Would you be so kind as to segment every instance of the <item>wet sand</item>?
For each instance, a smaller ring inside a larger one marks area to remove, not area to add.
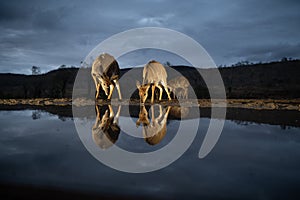
[[[176,105],[185,106],[198,106],[201,108],[210,108],[213,102],[215,107],[222,107],[227,106],[227,108],[239,108],[261,110],[293,110],[300,111],[300,99],[278,100],[280,99],[238,99],[216,100],[212,101],[209,99],[199,99],[197,100],[183,100],[179,102],[176,100],[167,101],[169,100],[156,101],[155,103],[160,103],[161,105],[165,105],[178,106]],[[84,106],[95,105],[95,100],[91,99],[78,98],[73,100],[68,98],[57,99],[45,98],[39,98],[37,99],[0,99],[0,105],[5,106],[20,106],[24,105],[41,106],[69,106],[73,104],[76,106]],[[109,103],[113,104],[130,105],[139,105],[139,99],[127,99],[120,101],[116,99],[112,99],[111,101],[103,100],[98,100],[97,103],[99,105],[106,105]],[[148,101],[144,104],[148,105],[151,103]]]

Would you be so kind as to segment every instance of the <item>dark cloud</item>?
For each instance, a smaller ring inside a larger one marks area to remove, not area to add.
[[[26,18],[29,14],[27,11],[28,10],[20,9],[20,4],[22,4],[22,2],[16,3],[18,2],[5,1],[1,1],[0,5],[0,19],[1,23],[6,21],[10,22],[16,20],[18,20]]]
[[[70,0],[54,1],[10,1],[0,1],[0,72],[10,72],[29,73],[32,65],[41,66],[43,71],[50,70],[62,64],[73,65],[79,65],[80,61],[99,43],[111,35],[133,28],[149,26],[154,26],[170,28],[186,34],[202,44],[217,64],[230,64],[248,58],[251,62],[278,59],[285,56],[299,58],[300,54],[299,48],[300,16],[300,2],[290,0],[286,1],[272,0],[236,1],[238,0],[222,1],[217,0],[211,1],[177,1],[165,0],[143,1],[134,0],[130,1],[74,1]]]
[[[244,58],[241,60],[260,61],[264,61],[262,62],[273,60],[279,60],[286,56],[294,58],[299,57],[300,47],[300,43],[296,44],[285,44],[281,43],[281,44],[264,45],[256,46],[251,46],[242,50],[236,51],[230,56],[238,58]]]

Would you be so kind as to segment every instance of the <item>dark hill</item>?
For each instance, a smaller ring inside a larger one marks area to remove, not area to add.
[[[227,98],[272,98],[283,99],[300,98],[300,60],[294,60],[292,61],[276,62],[260,64],[256,64],[245,66],[239,66],[223,68],[219,68],[222,77],[226,88]],[[79,68],[66,68],[52,71],[45,74],[37,75],[4,74],[0,74],[0,97],[4,98],[64,98],[62,97],[71,98],[73,85],[77,73]],[[197,94],[198,98],[209,98],[208,92],[205,83],[195,68],[186,66],[172,66],[172,68],[179,72],[187,78]],[[85,84],[82,88],[90,92],[92,87],[94,86],[90,76],[90,69],[83,69],[86,76]],[[121,75],[122,75],[131,69],[121,69]],[[138,74],[142,75],[142,69],[136,69]],[[209,69],[202,69],[204,73],[209,73]]]
[[[77,68],[65,68],[67,69],[62,69],[51,71],[45,74],[37,75],[30,75],[8,74],[0,74],[0,94],[1,98],[44,98],[48,97],[55,98],[71,97],[72,93],[73,84],[78,70]]]

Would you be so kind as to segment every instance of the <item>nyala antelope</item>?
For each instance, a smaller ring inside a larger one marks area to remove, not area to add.
[[[108,100],[110,100],[114,89],[116,87],[118,92],[119,98],[120,99],[122,99],[119,83],[118,81],[120,76],[120,69],[118,64],[114,57],[106,53],[103,53],[96,58],[92,65],[92,69],[91,74],[93,78],[96,88],[96,99],[98,99],[101,87],[104,91],[106,95]]]
[[[151,103],[155,102],[154,101],[154,95],[155,87],[157,87],[160,91],[159,100],[161,100],[162,99],[163,87],[166,92],[168,96],[168,99],[171,100],[170,94],[168,90],[167,81],[167,73],[163,65],[160,63],[156,61],[152,60],[144,66],[143,73],[143,82],[141,86],[138,80],[136,84],[136,85],[139,91],[139,94],[141,103],[145,102],[148,96],[148,91],[150,87],[151,86],[152,86],[152,90]]]
[[[188,80],[183,76],[179,76],[174,78],[168,82],[168,85],[170,89],[173,93],[173,97],[175,100],[175,97],[183,99],[188,99],[188,89],[189,85],[190,85]]]

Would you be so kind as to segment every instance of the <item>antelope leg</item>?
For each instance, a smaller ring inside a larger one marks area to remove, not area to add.
[[[171,108],[171,106],[168,106],[166,113],[168,115]]]
[[[98,107],[98,105],[95,105],[97,116],[97,120],[100,119],[101,115],[100,117],[100,111]]]
[[[118,93],[120,101],[121,99],[122,101],[122,95],[121,94],[119,82],[117,80],[113,81],[115,82]]]
[[[108,96],[108,100],[110,100],[113,92],[114,86],[112,83],[109,87],[110,87],[110,91]]]
[[[154,101],[154,97],[155,85],[152,85],[152,90],[151,103],[155,102]]]
[[[121,107],[121,105],[119,105],[118,108],[118,110],[115,116],[114,121],[113,123],[116,124],[118,124],[118,120],[120,115]]]
[[[162,106],[160,104],[159,106],[159,116],[156,118],[159,120],[162,118],[163,114]]]
[[[163,86],[168,96],[168,99],[171,100],[170,94],[167,88],[167,86]]]
[[[184,92],[185,98],[186,99],[188,99],[188,88],[185,88],[185,94]]]
[[[156,86],[158,87],[160,91],[159,100],[163,99],[162,98],[163,89],[162,88],[160,85]]]
[[[110,118],[114,117],[114,112],[112,106],[109,104],[108,106],[110,115],[109,116]]]
[[[101,85],[102,84],[98,83],[96,89],[96,99],[98,99],[100,91]]]
[[[153,123],[155,119],[154,106],[153,104],[151,107],[151,119],[152,123]]]
[[[94,81],[95,86],[97,89],[97,85],[99,84],[99,81],[97,77],[95,77],[97,76],[93,74],[92,77]]]
[[[174,89],[173,92],[173,97],[175,100],[176,96],[176,89]]]

